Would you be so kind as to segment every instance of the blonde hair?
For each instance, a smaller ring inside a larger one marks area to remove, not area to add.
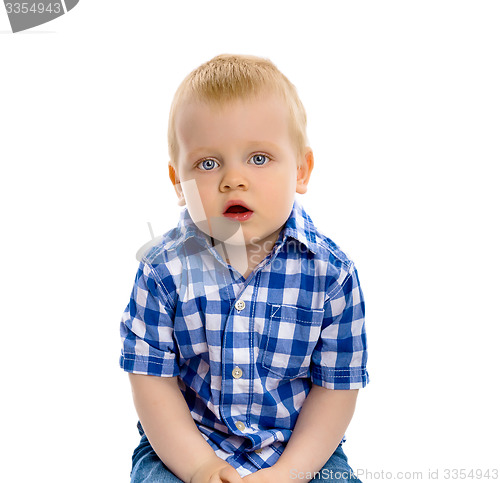
[[[254,97],[264,92],[272,92],[281,96],[288,106],[290,115],[290,133],[298,154],[303,154],[308,143],[306,129],[307,120],[305,110],[300,100],[295,87],[279,69],[268,59],[249,55],[241,55],[223,54],[217,56],[195,69],[182,81],[175,94],[171,105],[168,129],[168,146],[171,163],[175,168],[179,151],[175,128],[177,113],[181,105],[188,100],[192,100],[206,102],[214,106],[222,106],[236,100]]]

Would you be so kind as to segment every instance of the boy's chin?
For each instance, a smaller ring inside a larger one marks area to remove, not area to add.
[[[228,245],[245,246],[247,243],[244,236],[242,227],[240,223],[223,217],[211,217],[207,220],[196,221],[195,224],[202,232],[220,242]]]

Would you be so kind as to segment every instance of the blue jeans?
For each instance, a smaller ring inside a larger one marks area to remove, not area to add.
[[[143,431],[139,427],[139,431],[142,437],[140,443],[134,451],[132,459],[131,483],[182,483],[163,463],[154,451]],[[348,464],[347,458],[340,444],[317,476],[311,481],[334,482],[357,482],[361,483],[361,481],[355,477],[352,470]],[[296,480],[298,483],[306,481],[300,479],[300,475],[291,473],[291,480]]]

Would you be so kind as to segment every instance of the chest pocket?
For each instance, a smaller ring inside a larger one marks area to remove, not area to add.
[[[323,317],[323,311],[306,309],[294,306],[284,305],[267,305],[268,315],[264,329],[262,342],[263,352],[262,365],[270,372],[270,376],[285,379],[290,379],[306,375],[309,370],[312,353],[319,339]]]

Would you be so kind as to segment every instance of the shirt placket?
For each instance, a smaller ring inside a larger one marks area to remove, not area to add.
[[[251,394],[252,376],[251,345],[250,318],[252,286],[246,285],[237,296],[228,316],[222,340],[222,384],[220,412],[223,419],[231,430],[236,434],[243,436],[248,436],[253,432],[249,425],[248,415],[249,399]]]
[[[249,412],[252,406],[253,385],[255,381],[254,370],[254,362],[253,331],[250,326],[251,325],[252,295],[258,287],[258,278],[256,274],[265,266],[272,262],[283,245],[283,239],[275,246],[270,254],[257,266],[252,274],[245,280],[241,277],[234,277],[232,267],[225,262],[213,247],[209,248],[218,261],[228,268],[233,279],[232,286],[235,298],[228,315],[223,331],[221,345],[221,392],[219,409],[221,418],[233,434],[251,439],[255,445],[260,440],[257,429],[250,426]]]

